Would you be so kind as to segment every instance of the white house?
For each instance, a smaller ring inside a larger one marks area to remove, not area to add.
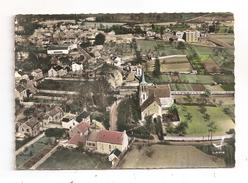
[[[83,68],[83,65],[78,63],[73,62],[72,65],[72,71],[75,72],[82,72]]]
[[[58,65],[52,67],[51,68],[48,72],[48,77],[58,77],[65,76],[67,73],[67,69],[64,68]]]
[[[62,119],[62,128],[66,129],[70,129],[69,130],[73,128],[77,125],[79,124],[75,119],[76,115],[72,114],[69,114],[65,115]]]

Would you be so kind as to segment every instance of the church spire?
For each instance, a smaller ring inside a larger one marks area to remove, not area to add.
[[[141,84],[147,84],[146,80],[145,82],[145,77],[144,72],[143,70],[142,77]]]

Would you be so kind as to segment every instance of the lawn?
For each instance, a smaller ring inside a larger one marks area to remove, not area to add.
[[[225,163],[224,160],[207,154],[201,151],[195,147],[187,145],[188,146],[168,145],[160,145],[157,144],[149,146],[133,145],[131,151],[128,152],[120,164],[120,168],[204,168],[208,168],[225,167]],[[150,152],[150,156],[149,153],[147,153]]]
[[[158,40],[137,40],[138,49],[142,51],[142,52],[157,51],[158,51],[160,56],[173,55],[178,55],[185,54],[185,51],[183,50],[177,49],[174,45],[164,41]]]
[[[50,144],[52,141],[52,139],[48,137],[45,136],[43,137],[33,144],[26,148],[26,150],[18,155],[16,157],[16,165],[17,169],[22,168],[22,165],[26,162],[32,157],[33,157],[38,154],[39,154],[41,150],[47,148]]]
[[[200,108],[201,107],[197,106],[178,105],[178,110],[181,122],[186,120],[185,115],[185,114],[189,112],[192,116],[192,121],[188,122],[188,127],[186,131],[186,135],[191,136],[208,135],[208,130],[207,123],[204,119],[202,114],[199,110]],[[225,134],[228,130],[234,128],[234,124],[231,118],[223,112],[222,108],[218,107],[214,107],[206,106],[206,113],[210,115],[210,121],[214,121],[217,127],[217,131],[212,134],[215,135],[221,135]]]
[[[42,164],[36,169],[43,170],[70,170],[91,169],[110,169],[111,167],[111,162],[108,161],[108,157],[106,155],[94,154],[87,154],[79,151],[75,149],[65,149],[63,148],[57,151]]]

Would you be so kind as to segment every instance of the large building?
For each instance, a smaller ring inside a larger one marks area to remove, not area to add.
[[[198,42],[199,41],[200,33],[199,31],[185,31],[185,36],[182,37],[184,38],[186,42]]]
[[[70,138],[66,144],[67,147],[71,147],[74,148],[79,146],[80,145],[84,145],[84,148],[89,151],[104,154],[110,154],[113,150],[117,149],[122,152],[128,149],[128,137],[125,131],[123,132],[115,131],[103,130],[99,130],[91,129],[91,126],[87,123],[82,121],[81,123],[80,123],[70,130],[69,134]]]
[[[154,85],[145,81],[145,77],[143,73],[142,78],[142,80],[140,84],[139,91],[139,95],[141,111],[141,120],[144,121],[147,116],[162,116],[162,114],[166,114],[168,112],[168,108],[174,103],[174,101],[171,95],[171,91],[169,85]]]

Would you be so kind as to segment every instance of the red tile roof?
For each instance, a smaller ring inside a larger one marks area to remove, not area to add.
[[[67,143],[69,144],[73,144],[78,145],[78,144],[80,140],[80,135],[78,134],[76,134],[73,136],[72,137]]]
[[[119,144],[121,145],[123,141],[123,138],[124,132],[112,131],[104,130],[102,130],[98,132],[97,136],[97,140],[98,142],[102,142],[114,144]]]
[[[75,128],[76,128],[81,132],[83,133],[86,132],[87,129],[90,128],[90,125],[86,124],[88,123],[82,122],[78,124]]]

